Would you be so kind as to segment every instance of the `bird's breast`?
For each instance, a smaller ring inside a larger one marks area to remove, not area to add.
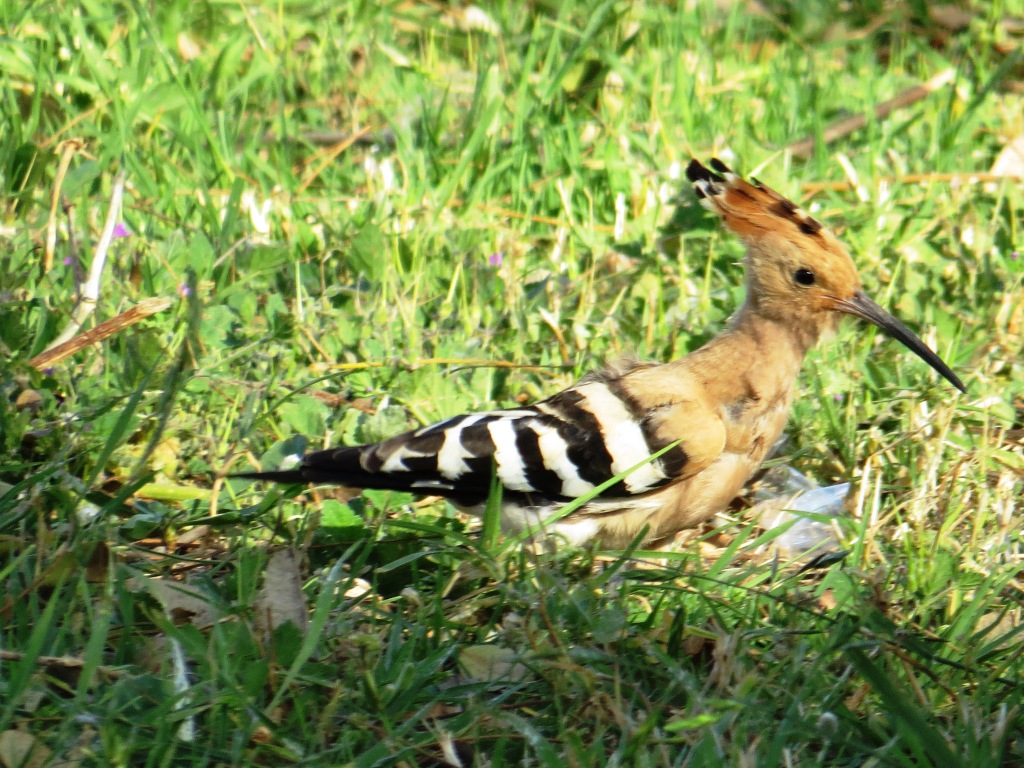
[[[781,434],[788,419],[793,389],[789,387],[767,395],[755,395],[721,405],[720,415],[726,427],[726,437],[725,452],[747,457],[758,466]]]

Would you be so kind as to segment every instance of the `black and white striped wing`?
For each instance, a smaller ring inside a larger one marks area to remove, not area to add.
[[[462,506],[473,507],[487,500],[494,470],[508,499],[530,507],[574,499],[637,465],[641,466],[603,492],[602,498],[627,497],[645,493],[669,483],[682,469],[687,456],[679,445],[652,462],[642,463],[666,445],[652,434],[642,412],[603,381],[583,382],[535,405],[523,408],[464,415],[371,445],[326,450],[305,456],[294,480],[334,483],[362,488],[388,488],[443,496]]]

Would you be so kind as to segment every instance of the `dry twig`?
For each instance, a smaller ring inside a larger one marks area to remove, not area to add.
[[[923,99],[954,80],[956,72],[952,69],[947,69],[925,82],[907,89],[895,97],[875,106],[874,114],[875,120],[881,120],[897,109],[903,108]],[[825,128],[821,137],[822,143],[827,145],[864,127],[867,123],[867,116],[862,114],[848,117],[837,121]],[[812,154],[818,141],[817,136],[811,135],[789,145],[786,149],[798,158],[807,158]]]
[[[115,179],[105,224],[91,264],[88,278],[83,286],[81,296],[71,315],[71,320],[62,332],[48,347],[48,352],[73,339],[78,333],[84,323],[93,312],[98,304],[102,274],[110,244],[113,239],[115,228],[119,220],[126,178],[126,173],[122,170]]]
[[[54,182],[51,198],[51,204],[48,220],[42,274],[46,275],[52,268],[56,246],[57,226],[57,213],[60,206],[61,189],[72,159],[77,151],[85,145],[81,140],[72,139],[60,143],[61,154]]]
[[[119,332],[149,316],[167,309],[173,303],[171,299],[157,297],[145,299],[130,309],[58,345],[52,345],[45,351],[30,360],[29,364],[39,369],[45,368],[85,348]]]

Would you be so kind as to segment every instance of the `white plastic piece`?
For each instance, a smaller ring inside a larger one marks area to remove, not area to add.
[[[804,475],[791,467],[783,466],[771,469],[760,482],[752,497],[758,501],[753,510],[754,517],[760,515],[761,527],[768,531],[787,526],[786,530],[772,541],[784,557],[797,557],[813,549],[817,554],[839,547],[834,524],[828,518],[838,518],[844,514],[844,501],[851,487],[848,482],[821,488]]]

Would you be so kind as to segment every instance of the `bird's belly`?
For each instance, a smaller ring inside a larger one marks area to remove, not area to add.
[[[548,503],[536,506],[529,506],[513,501],[503,501],[501,513],[501,529],[505,535],[518,535],[528,531],[534,539],[554,538],[563,540],[570,545],[579,546],[595,540],[607,548],[623,548],[629,546],[645,527],[652,528],[648,523],[664,505],[665,501],[660,490],[640,496],[632,497],[598,498],[565,516],[559,515],[564,503]],[[485,512],[486,504],[470,506],[454,505],[462,511],[481,518]],[[650,531],[640,541],[648,541],[653,537]]]
[[[710,465],[694,477],[638,497],[595,500],[568,516],[546,526],[545,530],[577,546],[595,538],[604,548],[619,549],[631,546],[639,536],[642,543],[663,539],[683,529],[695,527],[708,520],[728,506],[760,464],[761,457],[754,461],[749,454],[723,453]],[[539,519],[548,518],[557,513],[557,507],[524,509],[518,508],[503,510],[503,528],[520,531],[537,524]]]
[[[727,507],[761,463],[761,456],[755,462],[749,453],[726,453],[722,454],[709,466],[693,477],[639,497],[596,500],[548,529],[576,544],[596,538],[604,548],[619,549],[631,546],[639,536],[642,544],[664,539],[683,529],[696,527]]]
[[[521,503],[505,501],[502,505],[500,522],[502,532],[507,535],[517,535],[529,532],[532,538],[544,539],[551,536],[563,539],[572,546],[580,546],[596,538],[604,540],[600,535],[603,520],[599,517],[583,514],[583,510],[591,510],[594,504],[601,505],[600,501],[587,505],[581,510],[559,518],[559,512],[564,505],[559,503],[550,503],[533,506],[528,506]],[[472,506],[455,505],[459,510],[482,518],[486,509],[486,503]],[[623,503],[629,504],[632,500],[619,501],[613,506],[621,507]]]

